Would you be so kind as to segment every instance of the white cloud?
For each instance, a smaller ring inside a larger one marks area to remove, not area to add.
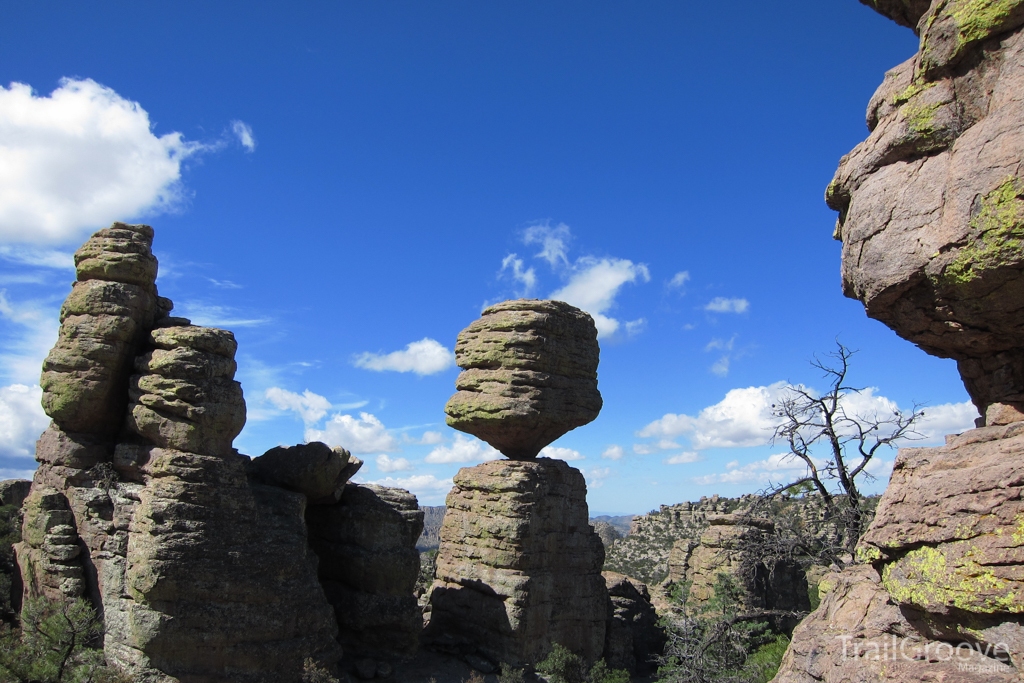
[[[425,445],[434,445],[442,443],[444,439],[442,434],[440,432],[432,431],[425,431],[420,438],[419,443]]]
[[[744,298],[734,298],[716,297],[705,306],[705,310],[718,313],[735,313],[739,314],[747,312],[749,308],[749,301]]]
[[[412,469],[411,463],[405,458],[400,457],[396,458],[392,458],[385,454],[381,454],[376,457],[375,462],[378,469],[383,472],[387,473],[391,472],[406,471]]]
[[[602,452],[601,457],[605,459],[618,460],[622,458],[625,454],[624,450],[621,446],[613,444],[609,446]]]
[[[626,332],[628,336],[634,336],[643,332],[646,328],[647,322],[646,318],[640,318],[636,320],[626,322],[625,326]]]
[[[586,459],[584,455],[577,451],[572,449],[561,447],[547,446],[540,450],[539,456],[555,459],[560,459],[566,461],[573,461]]]
[[[542,248],[535,256],[545,259],[553,268],[559,264],[568,265],[567,252],[567,245],[571,238],[570,227],[561,223],[553,228],[547,225],[537,225],[527,228],[523,236],[523,243],[528,244],[541,244]]]
[[[307,389],[301,395],[278,387],[270,387],[265,392],[265,397],[272,405],[281,410],[290,410],[296,412],[307,426],[315,423],[324,417],[332,406],[330,402],[324,397],[314,393]]]
[[[504,258],[502,262],[501,274],[510,269],[513,280],[523,283],[523,290],[516,295],[522,297],[526,297],[530,295],[537,283],[536,271],[532,267],[524,269],[524,261],[518,257],[516,253],[511,253]]]
[[[231,130],[246,151],[252,153],[255,149],[256,143],[251,126],[239,120],[235,120],[231,122]]]
[[[717,447],[747,447],[764,445],[771,439],[777,420],[771,415],[771,405],[779,401],[788,386],[784,381],[767,386],[731,389],[719,403],[705,408],[696,416],[670,413],[647,425],[637,433],[640,437],[670,439],[683,435],[688,435],[694,448],[698,450]]]
[[[727,376],[730,368],[731,360],[731,355],[737,335],[733,335],[729,340],[725,340],[717,338],[712,339],[705,347],[705,351],[721,350],[726,352],[717,359],[709,369],[714,374],[722,377]]]
[[[5,339],[0,354],[0,375],[15,383],[31,385],[38,382],[41,365],[57,338],[59,327],[59,303],[55,301],[46,301],[32,300],[16,303],[9,301],[5,290],[0,290],[0,317],[16,325],[20,332],[11,338]]]
[[[182,314],[197,325],[226,329],[258,326],[271,322],[271,318],[265,317],[249,317],[239,313],[230,307],[219,305],[207,304],[199,302],[184,302],[175,305],[176,310],[180,310]]]
[[[476,462],[481,462],[498,459],[502,457],[499,452],[480,440],[460,434],[456,434],[453,444],[449,446],[439,446],[435,448],[426,456],[425,462],[435,464],[442,464]]]
[[[36,96],[27,84],[12,83],[9,88],[0,87],[0,211],[0,241],[22,243],[59,243],[79,239],[82,232],[147,212],[171,209],[181,200],[181,163],[205,147],[199,143],[185,141],[180,133],[174,132],[158,137],[152,133],[148,114],[140,105],[91,80],[62,79],[59,87],[46,97]]]
[[[691,279],[690,273],[687,270],[678,272],[668,281],[667,286],[672,289],[683,288],[687,282]]]
[[[74,253],[51,249],[43,249],[18,245],[0,245],[0,258],[15,263],[28,266],[50,268],[62,270],[74,271]]]
[[[49,424],[49,419],[43,411],[40,403],[43,390],[38,386],[29,386],[22,384],[0,387],[0,457],[23,458],[29,459],[34,455],[36,441]]]
[[[726,472],[707,475],[693,478],[696,483],[706,485],[714,484],[765,483],[784,483],[798,479],[807,473],[806,463],[790,453],[771,454],[767,459],[755,461],[741,466],[736,460],[728,463]],[[823,463],[815,462],[816,466]]]
[[[365,352],[356,356],[353,362],[358,367],[369,370],[378,371],[413,372],[422,376],[441,372],[454,365],[454,353],[435,340],[428,338],[408,344],[404,350],[383,354]]]
[[[721,357],[710,366],[710,371],[714,374],[721,377],[727,376],[730,368],[730,357],[726,355]]]
[[[442,501],[444,496],[452,487],[452,478],[440,479],[430,473],[422,475],[414,475],[402,478],[398,478],[389,476],[382,479],[363,482],[382,486],[405,489],[415,494],[421,504],[429,504]]]
[[[701,459],[697,452],[683,452],[665,459],[664,463],[671,465],[693,463]]]
[[[211,278],[206,278],[215,286],[224,289],[243,289],[242,285],[240,285],[228,280],[218,280]]]
[[[349,415],[335,414],[327,422],[323,430],[309,428],[305,430],[305,438],[307,442],[320,441],[333,446],[340,446],[354,453],[360,454],[376,452],[393,452],[398,446],[398,440],[389,432],[378,418],[368,412],[361,412],[358,419]]]
[[[634,263],[625,259],[582,257],[575,263],[573,275],[564,287],[550,294],[549,298],[563,301],[584,310],[593,317],[600,337],[615,333],[619,326],[619,321],[603,314],[613,307],[615,298],[622,286],[640,279],[646,282],[650,280],[650,274],[646,265]]]
[[[923,407],[924,415],[916,426],[916,431],[923,435],[926,443],[937,442],[941,443],[946,435],[960,433],[975,426],[974,420],[979,416],[977,409],[970,401],[961,403],[936,405]]]
[[[640,455],[645,455],[661,451],[679,448],[679,444],[669,439],[661,439],[655,442],[638,444],[633,445],[633,452]]]
[[[607,467],[602,468],[595,468],[587,470],[581,470],[588,484],[589,488],[593,489],[600,488],[604,482],[603,480],[608,478],[612,472],[611,468]]]

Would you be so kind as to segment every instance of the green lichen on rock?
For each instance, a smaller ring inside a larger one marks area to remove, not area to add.
[[[980,209],[970,223],[975,242],[962,248],[954,259],[945,269],[942,274],[943,283],[954,286],[967,284],[979,278],[984,272],[1005,266],[1018,264],[1024,261],[1024,204],[1020,180],[1011,177],[994,190],[983,197]]]
[[[867,545],[859,545],[856,550],[857,560],[862,563],[872,563],[882,559],[883,556],[881,550],[876,547]]]
[[[924,83],[916,79],[911,84],[898,93],[894,94],[891,99],[891,105],[898,107],[906,103],[919,94],[935,86],[935,82]]]
[[[987,38],[1003,29],[1012,17],[1014,9],[1021,5],[1021,0],[961,0],[949,4],[949,12],[956,24],[958,45],[963,46]]]
[[[956,541],[936,547],[924,546],[910,551],[897,561],[886,564],[882,572],[882,583],[895,601],[929,611],[952,607],[975,613],[1024,613],[1024,592],[1020,583],[998,576],[991,567],[977,563],[973,541]]]
[[[941,105],[941,103],[931,103],[923,104],[908,103],[902,108],[901,112],[910,130],[915,133],[926,136],[933,134],[936,130],[934,115]]]
[[[931,73],[935,69],[953,65],[961,59],[972,45],[1019,26],[1024,20],[1024,0],[951,0],[939,4],[934,13],[929,16],[921,33],[919,74]]]

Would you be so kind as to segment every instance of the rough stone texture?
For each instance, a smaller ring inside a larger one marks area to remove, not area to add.
[[[340,447],[334,449],[320,441],[288,447],[276,447],[251,461],[248,468],[249,475],[258,481],[301,493],[305,496],[310,504],[323,504],[334,503],[339,500],[347,482],[361,467],[362,461],[352,457],[348,451]]]
[[[96,232],[76,254],[77,281],[62,307],[60,315],[61,326],[57,343],[44,361],[41,381],[44,409],[63,431],[113,436],[120,429],[127,400],[126,387],[136,353],[159,311],[155,284],[156,260],[150,250],[154,231],[149,226],[115,223],[112,227]]]
[[[808,611],[810,606],[804,572],[797,563],[779,562],[771,572],[744,546],[751,541],[756,541],[764,533],[773,531],[774,525],[770,520],[753,518],[743,514],[714,515],[708,519],[709,525],[688,558],[686,579],[690,582],[687,605],[697,610],[715,596],[715,587],[719,574],[732,576],[742,593],[743,609],[748,610],[763,610]],[[781,627],[787,630],[796,624],[782,619]]]
[[[11,505],[20,508],[30,492],[31,485],[31,481],[19,479],[8,480],[0,481],[0,505]]]
[[[237,345],[230,331],[185,324],[158,328],[149,333],[148,341],[151,349],[136,359],[134,365],[137,374],[131,376],[129,383],[129,406],[125,427],[157,446],[205,454],[222,455],[230,452],[233,439],[245,424],[245,405],[240,384],[233,379],[236,366],[233,356]]]
[[[599,659],[604,649],[608,611],[608,596],[601,570],[605,554],[600,540],[589,525],[585,482],[581,473],[561,460],[542,458],[529,461],[494,461],[459,470],[448,498],[431,597],[431,617],[423,638],[437,646],[478,652],[493,661],[517,665],[534,664],[542,660],[556,642],[592,661]]]
[[[133,680],[166,683],[298,683],[304,658],[312,657],[331,667],[341,656],[333,612],[316,577],[316,558],[307,544],[304,495],[246,481],[246,458],[233,451],[230,443],[245,422],[245,407],[240,388],[233,379],[235,342],[230,332],[193,326],[185,319],[168,317],[174,304],[156,294],[151,228],[117,224],[94,235],[76,255],[79,278],[62,309],[60,337],[43,368],[44,408],[54,421],[37,442],[38,467],[24,508],[23,541],[16,549],[26,597],[90,597],[104,616],[106,660],[131,670]]]
[[[596,385],[599,354],[596,328],[590,315],[564,302],[524,299],[503,302],[485,309],[482,316],[459,334],[455,350],[457,364],[464,370],[456,380],[457,393],[451,397],[445,408],[448,426],[479,437],[511,459],[534,459],[541,449],[570,430],[588,423],[597,417],[603,403]]]
[[[658,626],[658,616],[651,602],[651,597],[646,585],[627,576],[613,572],[602,572],[612,604],[605,645],[604,659],[611,668],[624,669],[634,674],[642,676],[653,674],[657,667],[653,659],[663,651],[666,640],[665,632]]]
[[[946,447],[900,450],[888,490],[880,503],[875,520],[862,541],[859,554],[872,560],[881,573],[882,584],[895,602],[923,617],[914,621],[928,637],[985,644],[1005,643],[1018,668],[1024,664],[1024,453],[1024,421],[1010,425],[985,427],[947,438]]]
[[[889,71],[868,106],[869,138],[843,158],[825,198],[840,213],[835,234],[843,241],[842,271],[845,294],[863,301],[869,314],[933,355],[956,359],[967,389],[982,415],[991,403],[1024,404],[1024,317],[1019,313],[1024,291],[1024,129],[1024,52],[1024,0],[935,0],[919,20],[920,50],[913,58]],[[893,8],[901,5],[918,10],[918,2],[879,2],[881,12],[895,17]]]
[[[880,13],[890,18],[900,25],[916,30],[920,18],[928,11],[931,0],[860,0],[861,3],[871,7]]]
[[[607,522],[602,522],[598,521],[591,524],[595,532],[601,540],[606,550],[616,541],[621,539],[622,535],[617,529]]]
[[[880,681],[908,683],[995,683],[1021,680],[1012,667],[973,648],[961,647],[923,637],[911,624],[881,585],[877,574],[870,566],[858,565],[826,576],[821,583],[826,592],[819,608],[796,627],[774,683],[874,683]]]
[[[351,483],[345,486],[338,504],[310,506],[305,512],[311,547],[319,558],[319,577],[328,599],[333,606],[339,629],[339,640],[347,653],[373,657],[406,656],[415,652],[422,625],[421,612],[413,591],[421,564],[416,543],[423,530],[423,514],[414,495],[401,489]]]

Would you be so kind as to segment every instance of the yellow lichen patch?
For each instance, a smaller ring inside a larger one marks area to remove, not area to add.
[[[1011,177],[982,198],[980,210],[969,223],[975,236],[973,243],[964,247],[942,273],[942,280],[949,285],[961,285],[969,283],[978,278],[982,272],[1007,265],[1013,265],[1024,261],[1024,203],[1019,179]]]
[[[885,588],[897,602],[916,606],[926,610],[947,607],[953,607],[977,613],[1024,613],[1024,587],[1019,583],[997,576],[990,567],[980,564],[977,560],[988,554],[976,545],[985,535],[969,541],[956,541],[935,547],[923,547],[912,550],[898,560],[887,564],[882,571],[882,581]]]
[[[877,547],[866,545],[859,545],[856,549],[857,560],[862,563],[871,563],[882,559],[882,552]]]
[[[1013,545],[1017,547],[1024,546],[1024,513],[1018,513],[1015,517],[1015,528],[1012,537]]]
[[[1021,4],[1021,0],[961,0],[950,4],[950,13],[956,23],[958,34],[958,44],[963,45],[985,39],[1003,29],[1013,10]]]
[[[891,99],[891,104],[898,107],[906,103],[919,94],[935,86],[935,82],[923,83],[915,80],[902,91],[893,95]]]

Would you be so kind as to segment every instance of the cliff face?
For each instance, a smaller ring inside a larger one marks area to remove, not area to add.
[[[1024,292],[1024,18],[1024,0],[877,0],[867,3],[902,24],[913,26],[920,39],[919,52],[889,72],[868,106],[869,138],[843,158],[825,197],[839,214],[835,235],[842,240],[844,292],[864,302],[867,312],[931,354],[955,359],[968,392],[982,415],[979,428],[948,438],[946,447],[901,450],[890,482],[857,554],[871,566],[855,566],[821,583],[828,593],[820,608],[798,627],[777,680],[787,683],[829,681],[1019,680],[1024,666],[1024,539],[1020,526],[1024,488],[1024,317],[1020,303]]]

